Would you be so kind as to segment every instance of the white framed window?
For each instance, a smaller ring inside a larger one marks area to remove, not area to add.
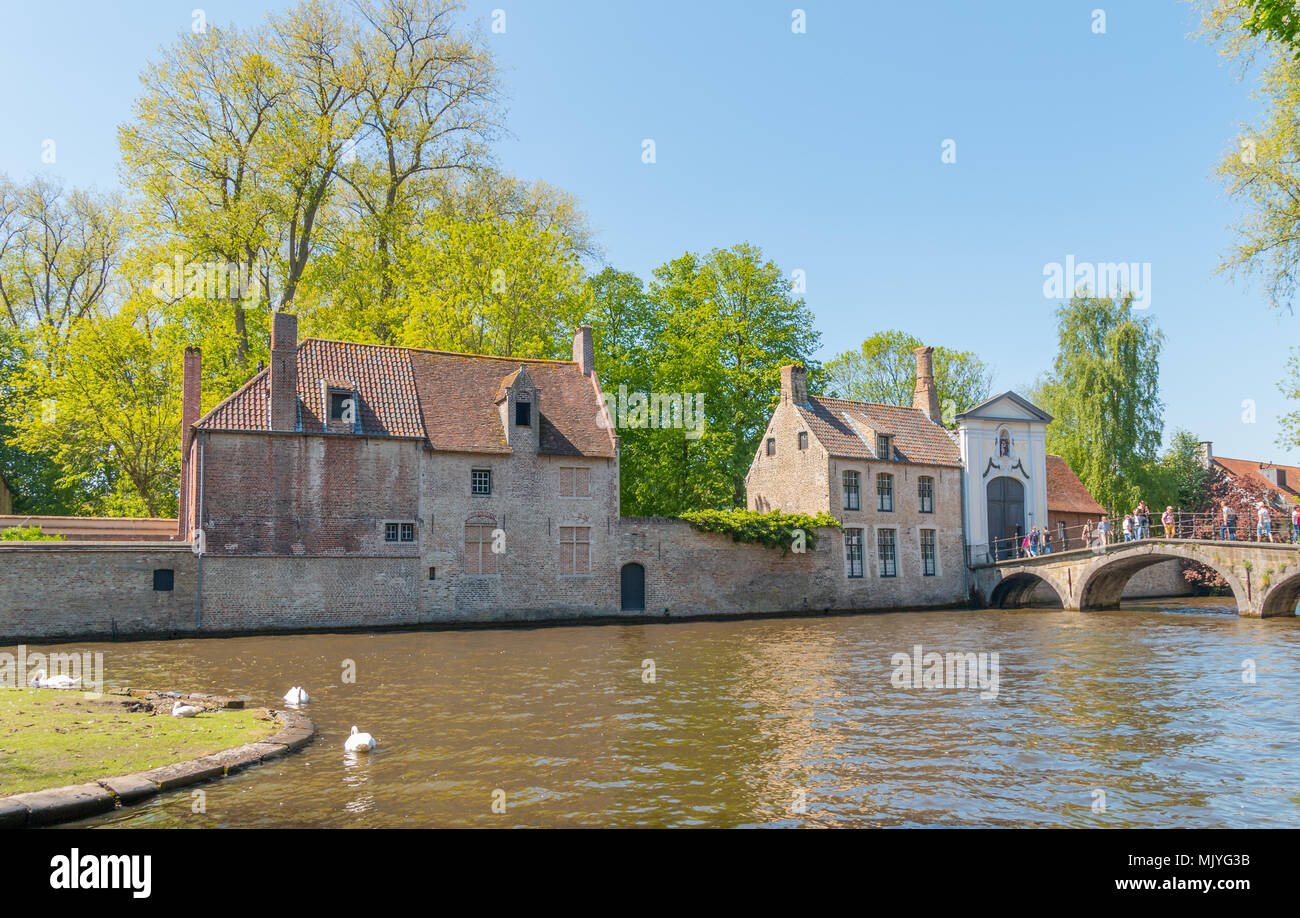
[[[415,522],[408,522],[395,521],[384,523],[384,541],[390,543],[400,542],[405,543],[412,543],[416,541],[415,534]]]
[[[879,529],[878,534],[878,558],[881,577],[897,577],[896,531],[892,529]]]
[[[850,470],[843,473],[843,489],[844,497],[843,506],[845,510],[860,510],[860,477],[858,472]]]
[[[471,472],[471,494],[477,496],[490,496],[492,489],[492,474],[490,469],[473,469]]]
[[[894,511],[894,494],[893,489],[894,475],[880,472],[877,476],[878,511],[889,512]]]
[[[923,529],[920,532],[920,548],[922,571],[922,576],[935,576],[937,571],[937,560],[935,530]]]
[[[850,578],[862,578],[864,574],[862,535],[863,530],[855,528],[844,529],[846,565],[846,576]]]
[[[919,512],[924,513],[934,513],[934,478],[930,476],[920,476],[918,479],[918,496]]]

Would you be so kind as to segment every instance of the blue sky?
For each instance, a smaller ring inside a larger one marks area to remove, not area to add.
[[[1049,367],[1055,352],[1054,302],[1043,297],[1044,266],[1055,261],[1150,263],[1150,314],[1168,337],[1160,373],[1167,434],[1182,426],[1213,442],[1219,455],[1297,463],[1300,453],[1276,447],[1276,416],[1289,409],[1276,386],[1300,319],[1271,312],[1258,288],[1215,274],[1236,213],[1212,175],[1214,165],[1258,109],[1252,86],[1193,34],[1197,17],[1188,3],[1159,0],[891,3],[797,1],[806,14],[806,34],[791,31],[793,2],[601,2],[495,0],[469,4],[468,17],[489,21],[494,9],[505,10],[505,34],[488,35],[505,69],[511,134],[497,146],[502,166],[523,177],[544,179],[580,197],[613,265],[643,275],[680,253],[750,240],[788,271],[805,271],[808,301],[823,335],[823,360],[884,328],[902,328],[931,343],[974,350],[996,370],[995,391],[1024,386]],[[200,4],[210,21],[252,24],[280,3],[135,0],[115,12],[98,3],[0,1],[7,53],[0,60],[0,169],[18,179],[42,170],[106,190],[117,183],[116,125],[127,117],[145,59],[189,25]],[[57,163],[41,164],[42,140],[57,142]],[[1106,10],[1106,34],[1092,32],[1092,11]],[[641,162],[644,139],[655,140],[656,163]],[[956,163],[941,162],[942,143],[956,141]],[[1253,399],[1256,422],[1243,421],[1243,401]]]

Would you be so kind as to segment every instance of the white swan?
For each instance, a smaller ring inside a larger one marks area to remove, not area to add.
[[[202,712],[203,708],[196,706],[183,704],[181,701],[176,701],[173,706],[171,713],[173,717],[193,717]]]
[[[35,687],[62,689],[74,689],[80,683],[80,679],[64,674],[60,674],[53,677],[47,677],[45,669],[39,669],[32,673],[31,684]]]
[[[309,694],[300,686],[295,686],[288,691],[282,698],[287,704],[294,705],[300,705],[309,703]]]
[[[350,734],[345,742],[345,751],[354,752],[370,752],[376,747],[377,743],[375,739],[368,733],[364,733],[358,732],[356,725],[352,726]]]

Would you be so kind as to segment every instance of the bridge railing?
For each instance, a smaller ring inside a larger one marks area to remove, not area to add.
[[[1109,531],[1100,531],[1099,520],[1076,525],[1037,530],[1036,539],[1033,532],[989,541],[989,561],[997,562],[1069,551],[1092,550],[1109,545],[1140,541],[1149,538],[1164,538],[1194,541],[1227,541],[1300,542],[1300,529],[1293,524],[1289,513],[1269,510],[1267,529],[1262,525],[1256,513],[1236,512],[1226,521],[1221,510],[1204,512],[1173,512],[1167,522],[1163,514],[1149,514],[1146,525],[1139,525],[1135,517],[1128,530],[1124,530],[1123,519],[1110,521]]]

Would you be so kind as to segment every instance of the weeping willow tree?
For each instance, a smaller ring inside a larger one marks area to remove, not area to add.
[[[1161,487],[1153,471],[1162,437],[1162,402],[1159,397],[1159,359],[1164,337],[1151,319],[1134,313],[1132,294],[1117,298],[1098,298],[1079,293],[1057,311],[1059,346],[1053,369],[1033,393],[1033,399],[1056,418],[1048,427],[1048,451],[1061,455],[1097,499],[1107,510],[1123,512]]]

